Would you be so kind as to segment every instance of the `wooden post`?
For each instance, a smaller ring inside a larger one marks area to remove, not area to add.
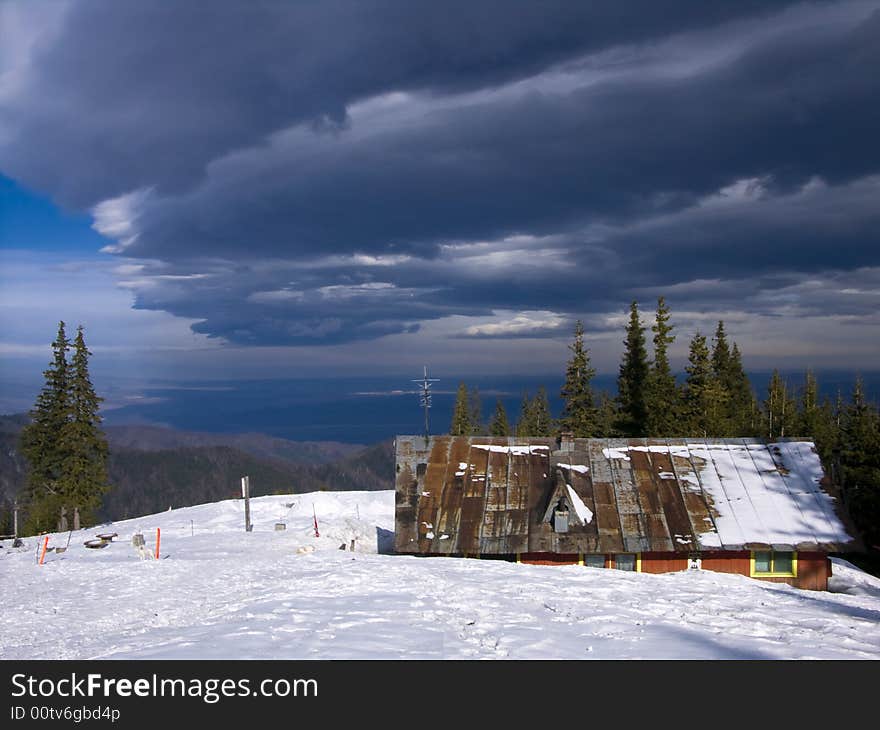
[[[73,527],[72,529],[76,531],[80,530],[80,514],[77,506],[74,508],[73,523]]]
[[[18,523],[19,509],[17,499],[14,502],[13,512],[14,510],[14,539],[17,539],[19,537],[18,530]]]
[[[241,478],[242,494],[245,504],[245,526],[246,532],[252,531],[252,525],[250,519],[249,494],[249,476],[245,476]]]
[[[156,534],[156,542],[155,557],[157,561],[160,556],[160,537],[161,535],[159,526],[157,527]]]

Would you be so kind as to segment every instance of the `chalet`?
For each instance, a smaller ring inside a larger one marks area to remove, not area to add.
[[[402,554],[491,558],[543,564],[568,564],[656,573],[693,569],[735,573],[815,590],[826,590],[831,568],[827,553],[861,549],[835,489],[825,474],[813,444],[806,440],[702,439],[586,439],[398,436],[396,440],[396,492],[395,551]]]

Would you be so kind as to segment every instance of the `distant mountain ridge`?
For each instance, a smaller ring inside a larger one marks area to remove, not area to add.
[[[143,451],[159,451],[169,449],[195,447],[226,446],[235,448],[258,457],[276,459],[286,462],[301,464],[326,464],[345,459],[364,449],[366,445],[326,441],[294,441],[258,433],[217,433],[180,430],[164,426],[142,425],[116,425],[103,428],[110,446]]]
[[[106,495],[100,514],[102,520],[121,519],[163,510],[225,499],[239,495],[241,476],[250,475],[253,496],[316,491],[380,490],[394,488],[392,440],[367,447],[335,442],[296,442],[256,433],[230,434],[181,431],[165,427],[136,425],[105,427],[110,449],[108,468],[112,490]],[[23,414],[0,416],[0,534],[9,530],[9,508],[24,486],[27,464],[18,450],[19,432],[29,419]]]

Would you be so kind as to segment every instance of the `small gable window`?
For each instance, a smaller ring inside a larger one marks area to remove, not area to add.
[[[759,577],[797,577],[797,564],[796,553],[784,551],[754,551],[752,555],[752,566],[751,575]]]
[[[563,500],[559,500],[555,507],[553,515],[553,528],[556,533],[564,533],[568,532],[569,524],[569,514],[570,514],[567,503]]]

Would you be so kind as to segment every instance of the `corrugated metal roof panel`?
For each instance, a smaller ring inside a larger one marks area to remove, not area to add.
[[[549,438],[432,437],[399,436],[396,445],[396,551],[429,554],[511,554],[519,552],[688,552],[701,549],[785,548],[835,550],[853,549],[858,543],[848,534],[838,500],[826,490],[827,480],[810,442],[763,442],[747,439],[575,439],[559,443]],[[564,497],[572,511],[568,532],[554,532],[549,499]]]

